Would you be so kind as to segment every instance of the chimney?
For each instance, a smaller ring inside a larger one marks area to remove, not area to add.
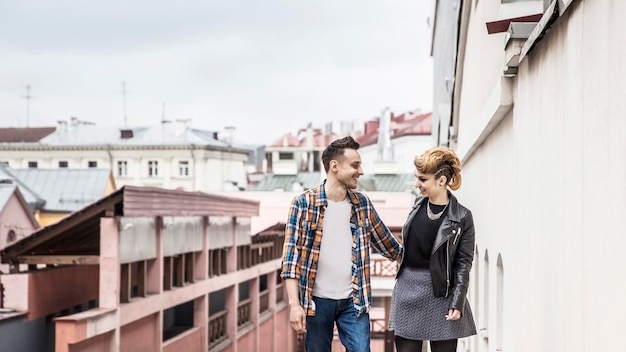
[[[59,120],[57,121],[58,125],[58,128],[57,126],[58,132],[63,133],[67,131],[67,121],[63,120]]]
[[[224,129],[223,136],[222,140],[227,143],[230,144],[232,144],[235,136],[235,130],[236,130],[234,126],[225,126]]]
[[[389,108],[385,108],[382,112],[380,121],[377,145],[378,143],[378,159],[384,161],[392,161],[394,157],[393,154],[393,148],[391,142],[391,114]]]
[[[130,139],[134,137],[133,130],[131,129],[124,129],[120,130],[120,138],[123,139]]]

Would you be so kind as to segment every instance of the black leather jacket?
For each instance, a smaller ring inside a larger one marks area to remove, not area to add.
[[[470,210],[459,204],[455,196],[448,192],[450,201],[449,208],[438,231],[431,254],[430,267],[433,289],[435,297],[447,297],[452,294],[451,309],[457,309],[463,312],[469,283],[469,275],[472,265],[475,242],[475,232],[472,214]],[[417,211],[427,198],[418,197],[415,202],[409,214],[407,221],[403,227],[402,233],[404,237]],[[399,276],[405,265],[401,264],[397,276]],[[405,251],[405,255],[412,255]]]

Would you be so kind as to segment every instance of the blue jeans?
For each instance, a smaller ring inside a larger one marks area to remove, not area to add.
[[[312,297],[315,303],[316,311],[315,316],[306,316],[306,330],[305,343],[307,352],[331,352],[334,324],[336,323],[340,340],[345,348],[347,352],[370,352],[370,322],[368,313],[362,313],[358,318],[351,298],[338,300],[316,297]]]

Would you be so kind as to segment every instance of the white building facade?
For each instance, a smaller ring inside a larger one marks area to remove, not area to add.
[[[626,38],[626,2],[603,0],[562,0],[546,1],[454,0],[449,2],[437,1],[433,51],[436,68],[433,128],[436,143],[453,147],[463,160],[463,184],[457,195],[460,201],[473,211],[476,230],[476,253],[471,276],[470,299],[479,330],[478,336],[463,342],[462,351],[550,352],[621,351],[625,349],[622,337],[626,308],[619,300],[626,294],[625,265],[621,252],[626,245],[624,210],[626,206],[626,141],[626,72],[623,68]]]
[[[182,189],[190,191],[230,191],[245,190],[247,186],[247,176],[246,163],[250,150],[218,140],[214,133],[171,124],[146,128],[122,129],[76,123],[66,125],[37,143],[0,143],[0,161],[13,168],[111,168],[117,187],[126,185],[159,187],[169,189]]]

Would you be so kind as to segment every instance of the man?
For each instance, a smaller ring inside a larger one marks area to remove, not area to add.
[[[307,352],[331,352],[334,326],[336,322],[340,340],[348,352],[370,352],[370,332],[369,309],[372,301],[369,275],[370,253],[370,244],[377,248],[384,256],[392,260],[401,259],[403,248],[382,222],[368,197],[356,191],[358,178],[363,174],[360,155],[358,151],[359,145],[351,136],[334,141],[323,151],[322,160],[327,176],[326,180],[319,186],[303,193],[293,199],[286,224],[281,277],[285,280],[289,303],[291,327],[298,332],[306,332],[305,343]]]

